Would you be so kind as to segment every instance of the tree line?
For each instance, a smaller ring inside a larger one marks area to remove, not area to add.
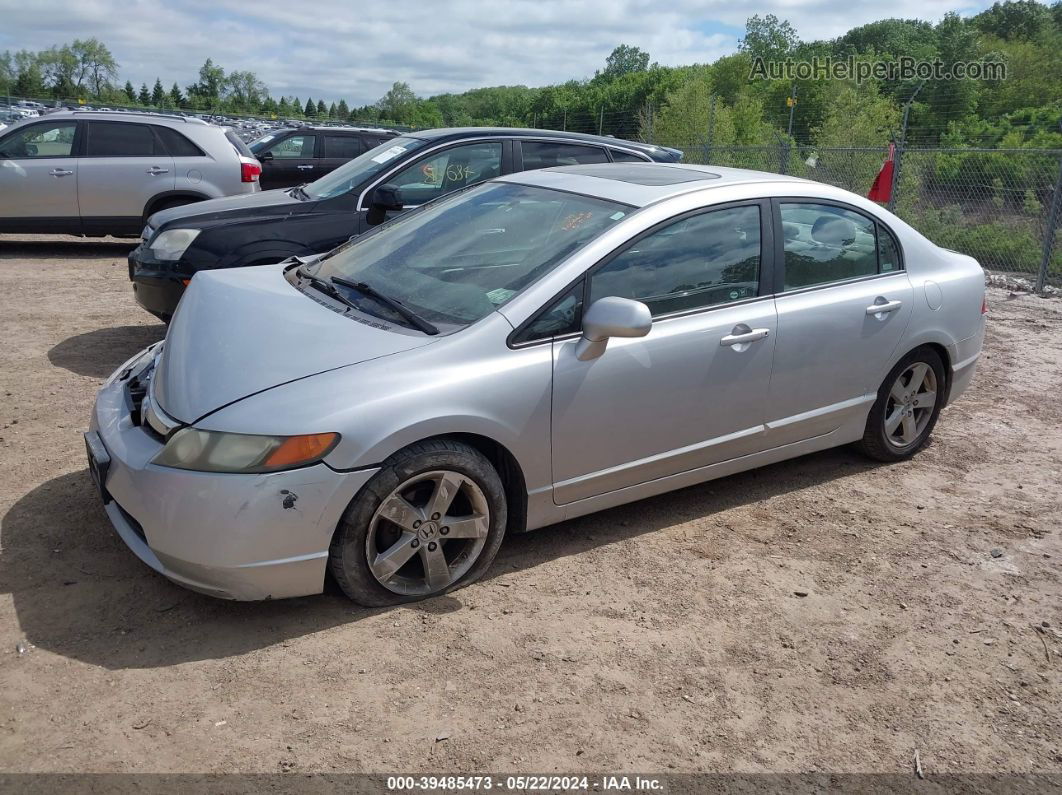
[[[707,63],[665,68],[638,47],[620,44],[593,76],[540,87],[494,86],[421,98],[407,83],[397,82],[377,102],[362,106],[285,96],[276,99],[253,71],[227,71],[209,58],[199,70],[197,81],[182,88],[175,80],[168,91],[159,77],[152,88],[119,82],[119,66],[108,48],[94,37],[38,52],[23,51],[0,53],[0,91],[24,97],[50,97],[149,107],[301,118],[324,118],[416,127],[451,126],[539,126],[638,138],[682,146],[762,146],[787,141],[818,146],[880,146],[892,137],[923,145],[1062,148],[1062,0],[1050,6],[1030,0],[1007,0],[967,19],[951,13],[935,24],[912,19],[886,19],[856,27],[834,40],[802,41],[792,24],[771,15],[750,17],[737,52]],[[993,61],[1007,65],[1006,80],[758,80],[751,77],[756,59],[809,61],[815,58],[852,58],[858,61],[894,61],[902,56],[946,62]]]

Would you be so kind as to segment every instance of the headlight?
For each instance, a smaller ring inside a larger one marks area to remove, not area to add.
[[[183,428],[172,435],[160,453],[154,458],[153,463],[174,468],[208,472],[245,473],[261,473],[289,469],[313,463],[321,459],[335,447],[340,437],[335,433],[329,433],[292,436],[268,436],[206,431],[193,428]]]
[[[168,261],[177,261],[199,234],[201,230],[191,229],[174,229],[161,232],[151,244],[150,248],[159,260]]]

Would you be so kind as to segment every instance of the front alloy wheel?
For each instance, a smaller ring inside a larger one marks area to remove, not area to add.
[[[471,478],[458,472],[442,470],[418,474],[401,484],[386,497],[373,516],[366,539],[366,556],[370,571],[383,588],[404,596],[424,596],[444,590],[462,577],[478,558],[486,542],[490,524],[490,509],[483,491]]]
[[[416,443],[392,455],[350,504],[338,527],[330,547],[329,568],[336,582],[351,599],[369,608],[397,604],[442,594],[474,581],[489,567],[502,542],[507,520],[505,488],[492,463],[475,448],[453,439],[441,438]]]

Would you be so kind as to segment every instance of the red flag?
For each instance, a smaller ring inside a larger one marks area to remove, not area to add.
[[[888,149],[888,154],[867,195],[868,199],[886,204],[891,198],[894,170],[895,143],[890,142]]]

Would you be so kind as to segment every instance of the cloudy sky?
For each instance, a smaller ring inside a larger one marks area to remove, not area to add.
[[[791,22],[803,39],[832,38],[855,26],[887,16],[939,20],[948,10],[970,15],[991,4],[985,0],[768,0],[753,5],[726,0],[483,0],[213,0],[0,0],[0,50],[39,49],[94,35],[108,45],[121,66],[121,78],[151,85],[159,75],[167,87],[175,80],[183,87],[195,81],[198,68],[208,56],[227,70],[254,70],[274,94],[337,100],[344,97],[354,106],[376,101],[394,81],[406,81],[421,96],[487,85],[510,84],[538,85],[591,76],[618,42],[640,46],[664,66],[710,61],[735,50],[748,15],[773,13]]]

